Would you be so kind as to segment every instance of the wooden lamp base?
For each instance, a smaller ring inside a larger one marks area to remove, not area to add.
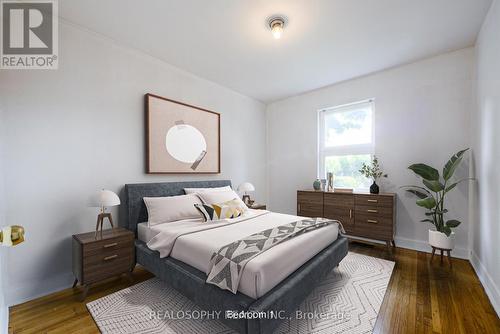
[[[243,195],[242,199],[244,203],[248,206],[249,206],[253,205],[254,201],[254,200],[251,199],[249,195],[245,194],[246,195]]]
[[[100,229],[101,234],[102,233],[104,218],[108,218],[109,222],[110,222],[111,228],[114,228],[112,217],[111,213],[100,213],[99,215],[98,213],[96,227],[95,238],[97,238],[97,234]]]

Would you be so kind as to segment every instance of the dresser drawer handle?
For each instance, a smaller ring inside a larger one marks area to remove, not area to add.
[[[114,243],[107,244],[102,247],[104,248],[108,248],[112,247],[117,246],[118,243],[114,242]]]
[[[369,199],[366,201],[374,203],[378,203],[378,200],[374,199]]]
[[[376,220],[367,220],[368,223],[372,223],[376,224],[379,222]]]
[[[105,257],[104,258],[104,259],[102,260],[107,261],[114,259],[118,257],[118,255],[114,254],[116,255],[113,255]]]
[[[367,212],[372,213],[378,213],[378,210],[370,209],[368,209]]]

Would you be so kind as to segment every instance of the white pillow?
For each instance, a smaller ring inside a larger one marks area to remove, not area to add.
[[[143,197],[148,213],[148,225],[149,227],[160,224],[186,219],[200,218],[201,216],[200,212],[195,208],[195,204],[202,204],[197,195],[193,194],[164,197]]]
[[[240,198],[236,192],[232,190],[227,190],[225,191],[220,191],[206,192],[198,193],[199,198],[200,197],[204,204],[212,205],[212,204],[228,202],[229,201],[236,200],[246,211],[248,208]]]
[[[231,190],[231,187],[229,186],[225,186],[223,187],[205,188],[184,188],[184,190],[186,194],[201,193],[205,192],[222,191],[226,191]]]

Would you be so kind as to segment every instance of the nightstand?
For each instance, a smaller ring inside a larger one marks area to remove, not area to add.
[[[256,204],[254,203],[253,205],[249,206],[249,208],[254,209],[266,210],[266,205],[264,204]]]
[[[132,232],[124,228],[119,227],[101,231],[97,235],[93,232],[73,235],[72,255],[73,259],[73,271],[75,278],[73,288],[79,282],[84,288],[82,295],[82,302],[86,297],[90,284],[115,276],[127,274],[131,280],[131,272],[133,269],[135,261],[135,248],[134,241],[135,237]]]

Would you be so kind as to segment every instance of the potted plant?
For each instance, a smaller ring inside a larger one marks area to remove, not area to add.
[[[383,173],[381,170],[378,160],[378,158],[374,155],[370,165],[363,163],[361,169],[358,171],[364,176],[373,180],[373,184],[370,187],[370,193],[374,194],[378,194],[379,192],[379,187],[376,183],[377,179],[381,177],[388,177],[388,175]]]
[[[439,171],[432,167],[422,163],[414,164],[408,167],[409,169],[422,178],[423,186],[405,186],[406,190],[410,193],[418,197],[416,204],[421,207],[427,209],[426,218],[420,221],[434,224],[435,230],[429,228],[429,244],[434,247],[449,250],[453,249],[454,245],[454,232],[451,230],[459,226],[461,222],[455,219],[445,220],[444,216],[448,211],[445,207],[445,201],[446,195],[460,183],[471,178],[464,179],[454,182],[452,179],[455,171],[461,162],[464,154],[468,148],[458,152],[452,156],[443,168],[442,177],[440,176]]]

